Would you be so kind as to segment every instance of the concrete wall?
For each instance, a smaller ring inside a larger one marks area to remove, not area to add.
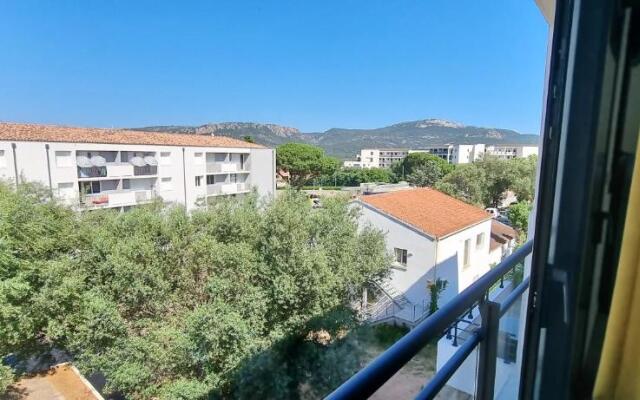
[[[247,183],[256,188],[261,197],[275,197],[276,181],[275,169],[276,153],[274,149],[252,149],[249,162],[250,174],[247,179]]]
[[[391,284],[411,302],[415,304],[421,304],[424,299],[428,297],[427,280],[434,279],[433,270],[436,257],[435,253],[436,245],[435,240],[404,225],[357,202],[360,207],[362,214],[359,220],[361,225],[370,224],[384,233],[388,253],[393,256],[395,248],[408,249],[407,267],[393,266],[391,274]]]
[[[439,241],[438,246],[438,269],[443,270],[439,274],[441,279],[449,279],[448,287],[442,295],[441,300],[442,304],[448,301],[463,290],[489,270],[489,248],[491,221],[487,220],[458,232]],[[470,239],[470,266],[464,266],[464,241]],[[477,247],[476,242],[478,235],[484,235],[483,243]]]

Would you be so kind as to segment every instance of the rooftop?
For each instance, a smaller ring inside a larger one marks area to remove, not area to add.
[[[517,238],[517,233],[515,229],[494,219],[491,225],[491,233],[490,250],[493,250],[508,242],[509,241]]]
[[[194,147],[223,147],[246,148],[263,148],[263,146],[224,136],[216,136],[135,131],[122,129],[87,128],[50,125],[7,123],[0,123],[0,140],[9,141],[27,141],[50,142],[114,144],[141,145],[185,146]]]
[[[441,238],[448,236],[465,228],[491,219],[490,215],[480,208],[470,205],[434,189],[428,188],[416,188],[412,189],[364,196],[359,197],[360,202],[367,206],[392,217],[419,230],[432,237]]]

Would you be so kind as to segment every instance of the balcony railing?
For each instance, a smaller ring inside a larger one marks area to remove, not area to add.
[[[532,252],[533,241],[529,241],[427,318],[364,368],[330,394],[326,399],[360,399],[367,398],[375,392],[429,343],[451,333],[452,329],[458,330],[457,324],[477,306],[480,310],[481,320],[480,326],[469,331],[464,341],[450,358],[436,373],[418,395],[416,399],[433,399],[445,385],[476,347],[480,346],[477,380],[477,399],[493,399],[494,395],[499,327],[500,319],[527,289],[529,285],[529,277],[525,278],[501,303],[488,300],[489,290],[527,256]]]
[[[207,185],[207,195],[225,195],[239,193],[244,192],[249,190],[248,183],[215,183],[217,184]]]
[[[207,173],[227,173],[248,172],[248,166],[246,162],[242,165],[236,162],[208,162],[206,168]]]
[[[100,208],[135,205],[152,201],[155,197],[155,191],[151,189],[142,189],[140,190],[119,190],[107,191],[99,193],[82,195],[80,197],[80,204],[87,208]]]

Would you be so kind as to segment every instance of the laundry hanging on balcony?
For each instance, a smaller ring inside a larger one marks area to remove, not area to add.
[[[91,165],[97,167],[102,167],[106,166],[106,159],[103,157],[99,155],[95,155],[90,158]]]
[[[76,157],[76,162],[78,167],[83,168],[89,168],[93,167],[93,165],[91,161],[88,157],[79,155],[81,156],[79,156]]]
[[[155,157],[151,156],[145,156],[144,159],[143,159],[146,164],[150,166],[157,166],[158,164],[158,162]]]

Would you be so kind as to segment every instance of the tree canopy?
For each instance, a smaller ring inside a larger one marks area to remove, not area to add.
[[[17,191],[0,183],[0,356],[12,353],[23,358],[57,348],[70,352],[83,372],[100,371],[107,377],[107,391],[119,392],[132,399],[196,399],[211,396],[242,398],[299,398],[301,386],[318,393],[348,377],[359,367],[357,357],[342,364],[342,353],[348,350],[336,334],[354,324],[354,318],[347,304],[351,295],[372,279],[385,275],[389,266],[382,234],[372,228],[358,229],[355,212],[341,199],[325,199],[322,209],[311,209],[304,195],[289,190],[271,202],[261,203],[255,194],[240,200],[221,201],[209,209],[188,214],[182,207],[167,207],[157,204],[123,213],[100,211],[78,214],[54,202],[45,200],[39,190],[24,185]],[[321,363],[324,373],[309,375],[309,363]],[[316,340],[316,332],[328,332],[329,340]]]
[[[469,203],[486,207],[499,205],[504,198],[508,191],[512,191],[519,201],[532,201],[534,192],[537,157],[533,156],[526,158],[518,158],[506,160],[488,156],[481,160],[473,163],[460,165],[436,183],[435,187],[442,191]]]
[[[325,185],[348,186],[358,186],[362,183],[374,182],[383,183],[389,183],[394,182],[395,178],[390,169],[386,168],[357,168],[349,167],[339,169],[331,174],[325,174],[318,178],[318,183]]]
[[[436,155],[423,152],[409,154],[401,161],[393,165],[393,171],[399,179],[405,179],[409,182],[417,186],[433,186],[439,180],[454,169],[456,167]]]
[[[287,143],[277,147],[276,154],[276,160],[277,168],[289,174],[289,182],[293,187],[300,188],[312,179],[324,174],[332,174],[338,167],[338,160],[334,158],[327,156],[322,148],[308,144],[296,143]]]

